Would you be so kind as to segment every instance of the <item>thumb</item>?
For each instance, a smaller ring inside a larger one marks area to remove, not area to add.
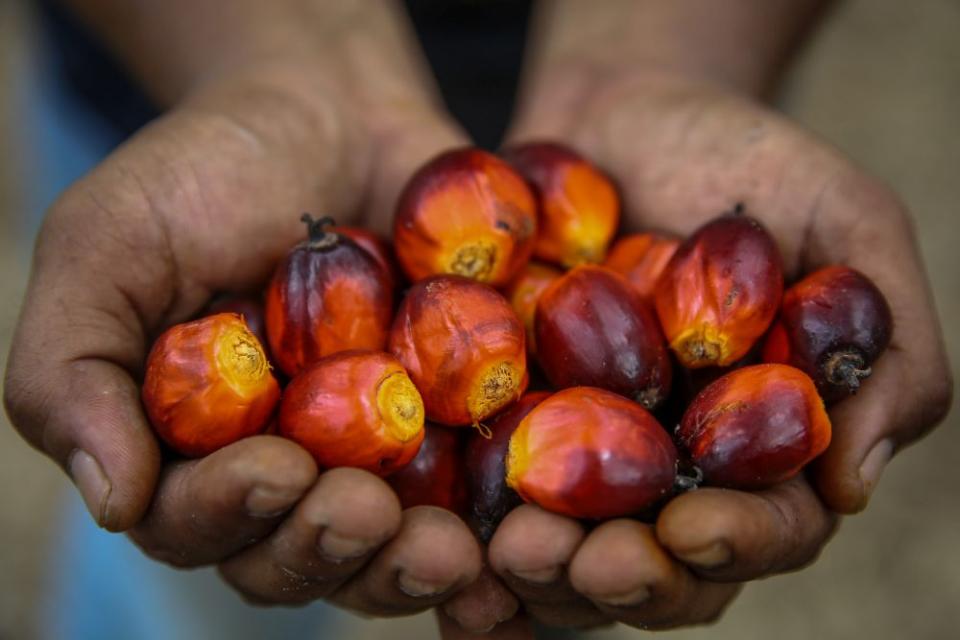
[[[57,205],[68,214],[52,212],[37,248],[33,273],[12,344],[4,386],[4,402],[11,421],[28,442],[51,457],[72,477],[97,524],[112,531],[126,530],[138,521],[148,506],[159,472],[161,452],[140,409],[139,388],[133,377],[139,366],[145,342],[137,311],[121,288],[105,284],[103,259],[112,252],[101,244],[102,253],[81,257],[88,248],[66,221],[80,219],[95,228],[102,217],[82,215],[70,203]],[[137,264],[127,260],[127,273],[137,273]]]

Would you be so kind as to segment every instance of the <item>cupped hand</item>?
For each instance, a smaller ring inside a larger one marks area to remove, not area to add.
[[[267,435],[240,441],[199,460],[166,461],[141,409],[139,387],[146,350],[162,329],[195,315],[216,292],[258,290],[284,252],[302,237],[301,211],[333,215],[341,222],[387,229],[397,189],[417,165],[437,151],[462,142],[461,133],[429,103],[384,104],[375,118],[349,102],[344,92],[307,70],[274,67],[244,71],[203,88],[126,143],[61,197],[47,216],[36,246],[33,270],[11,352],[3,397],[15,428],[69,473],[98,524],[112,531],[126,531],[150,555],[178,566],[218,565],[224,577],[250,601],[290,605],[322,597],[349,608],[373,614],[400,614],[436,605],[475,579],[481,568],[481,551],[464,524],[446,511],[422,508],[401,512],[396,496],[381,479],[357,470],[342,469],[320,474],[310,455],[293,443]]]
[[[580,627],[618,621],[644,628],[675,627],[714,620],[745,581],[799,568],[813,560],[835,529],[836,515],[862,511],[892,455],[923,435],[943,418],[950,405],[952,384],[933,301],[908,214],[896,195],[837,151],[763,105],[704,82],[674,75],[638,74],[612,81],[601,75],[553,94],[548,90],[531,95],[512,133],[511,142],[542,139],[566,141],[613,175],[621,189],[627,230],[656,229],[686,236],[705,221],[742,203],[747,213],[761,220],[774,236],[782,252],[789,279],[832,263],[848,264],[871,277],[891,303],[895,326],[891,345],[860,392],[831,408],[834,440],[807,475],[756,493],[707,488],[683,495],[669,503],[652,526],[622,518],[587,531],[575,521],[526,505],[509,514],[495,535],[488,551],[491,565],[521,599],[527,612],[544,623]]]

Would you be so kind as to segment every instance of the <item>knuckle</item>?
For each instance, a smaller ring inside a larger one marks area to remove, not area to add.
[[[190,554],[184,549],[176,549],[169,546],[159,543],[154,540],[150,536],[135,532],[130,534],[130,538],[141,550],[148,557],[159,562],[178,569],[184,569],[193,568],[199,566],[197,562],[191,561]]]
[[[22,384],[15,372],[12,368],[7,370],[4,381],[3,396],[3,403],[4,409],[10,421],[15,427],[19,427],[24,421],[24,417],[29,413],[29,410],[22,389]]]
[[[723,617],[729,607],[742,590],[742,585],[738,584],[730,587],[728,592],[724,594],[722,598],[713,606],[707,608],[691,623],[698,626],[707,626],[715,624]]]
[[[842,233],[863,243],[870,243],[891,237],[914,238],[915,233],[912,220],[905,205],[899,196],[887,183],[856,168],[845,165],[835,176],[830,188],[832,199],[837,205],[833,208]]]
[[[12,355],[10,364],[6,373],[3,387],[3,405],[10,422],[33,447],[41,448],[43,441],[43,425],[45,421],[45,404],[41,394],[42,385],[37,384],[24,374],[24,370],[15,362],[16,357]]]
[[[306,587],[294,584],[292,580],[279,585],[274,585],[251,581],[246,578],[237,576],[229,567],[229,565],[218,565],[217,570],[222,580],[248,605],[260,608],[264,608],[280,606],[289,607],[300,607],[308,604],[318,598],[308,593],[304,593]]]
[[[910,225],[910,219],[905,205],[899,196],[888,183],[878,178],[859,171],[855,171],[848,175],[846,188],[848,197],[856,206],[849,209],[860,213],[869,212],[872,218],[900,225]]]
[[[921,433],[924,433],[944,420],[949,412],[953,402],[954,386],[952,372],[945,362],[934,368],[919,399],[919,403],[923,411],[920,421]]]

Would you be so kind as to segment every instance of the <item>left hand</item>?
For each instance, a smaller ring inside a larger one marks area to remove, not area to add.
[[[712,621],[720,615],[745,581],[800,568],[813,560],[836,527],[836,513],[856,513],[864,508],[890,456],[940,422],[950,406],[952,383],[932,298],[907,212],[894,194],[839,153],[778,114],[753,101],[708,82],[673,73],[630,76],[575,94],[535,96],[512,134],[512,142],[539,139],[566,141],[613,175],[620,186],[628,229],[655,228],[686,236],[710,218],[743,202],[747,213],[761,220],[779,243],[789,279],[831,263],[845,263],[867,274],[885,294],[893,311],[895,326],[891,346],[874,366],[874,374],[857,396],[846,399],[832,409],[833,442],[808,475],[756,493],[706,488],[673,499],[652,526],[628,519],[610,520],[587,533],[579,522],[526,505],[507,516],[488,548],[491,566],[520,598],[529,614],[547,624],[580,627],[617,621],[642,628],[669,628]]]

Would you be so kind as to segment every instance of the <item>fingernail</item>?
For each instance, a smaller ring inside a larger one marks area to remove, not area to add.
[[[318,544],[321,554],[334,562],[342,562],[356,559],[368,554],[374,545],[369,541],[343,536],[332,530],[328,529],[321,534]]]
[[[468,633],[476,635],[481,635],[489,633],[499,624],[512,620],[518,613],[520,606],[519,601],[509,592],[505,592],[502,597],[487,593],[486,606],[478,606],[474,600],[455,597],[443,605],[443,612],[463,630]],[[491,608],[499,611],[491,622],[489,615]]]
[[[549,568],[528,570],[511,570],[510,573],[519,578],[528,582],[541,585],[550,584],[556,581],[560,576],[560,566],[554,566]]]
[[[720,540],[707,546],[694,550],[677,553],[678,558],[686,563],[704,569],[714,569],[727,564],[732,561],[732,552],[729,546]]]
[[[488,633],[493,630],[500,621],[498,620],[486,626],[478,628],[472,625],[468,615],[467,620],[459,613],[456,600],[450,600],[443,607],[444,614],[457,624],[462,630],[470,634],[481,635]]]
[[[434,596],[446,591],[451,587],[448,584],[438,585],[432,582],[421,580],[401,571],[397,576],[398,587],[402,592],[409,596],[419,598]]]
[[[637,606],[650,599],[650,590],[645,585],[635,590],[623,594],[617,595],[597,597],[593,599],[608,605],[621,607],[630,606]]]
[[[281,490],[272,487],[256,486],[249,493],[245,503],[248,514],[256,518],[271,518],[279,516],[290,509],[300,497],[300,493]]]
[[[496,622],[484,628],[476,629],[465,626],[458,621],[458,624],[465,632],[476,635],[484,635],[490,633],[500,623]]]
[[[860,467],[859,472],[860,477],[863,487],[863,499],[865,503],[872,493],[879,482],[882,473],[892,456],[894,448],[893,441],[889,439],[884,439],[875,445],[865,457]]]
[[[77,449],[71,456],[68,469],[70,475],[78,489],[89,511],[99,526],[103,527],[107,521],[108,500],[111,492],[111,485],[98,461],[85,451]]]

